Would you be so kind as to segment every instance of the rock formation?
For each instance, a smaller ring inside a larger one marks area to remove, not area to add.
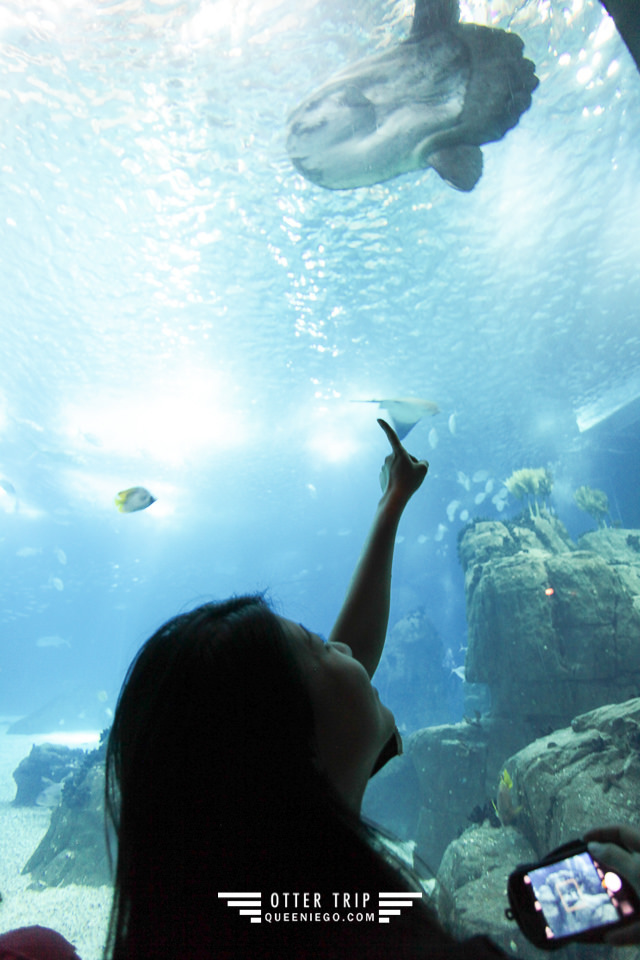
[[[640,554],[626,544],[633,532],[607,529],[585,536],[576,549],[558,519],[544,513],[523,525],[484,521],[468,528],[460,542],[460,555],[465,573],[465,588],[469,631],[466,670],[467,681],[488,683],[492,693],[491,717],[518,718],[537,732],[566,725],[576,715],[604,703],[626,700],[640,692]]]
[[[435,871],[448,844],[470,826],[491,816],[501,771],[507,766],[507,759],[529,743],[571,723],[576,716],[604,704],[624,702],[640,693],[640,531],[600,529],[573,543],[563,525],[548,512],[505,523],[488,521],[468,525],[460,539],[460,558],[464,569],[468,627],[466,681],[489,686],[492,706],[488,714],[459,723],[419,730],[405,740],[405,755],[372,781],[365,799],[365,813],[384,822],[391,822],[404,840],[416,840],[416,853]],[[409,791],[399,809],[396,798],[402,788]],[[393,809],[392,822],[385,814]]]
[[[526,942],[515,925],[504,918],[506,877],[519,862],[534,862],[559,845],[581,836],[588,828],[611,823],[628,823],[637,826],[640,804],[640,698],[618,704],[608,705],[575,718],[571,725],[533,742],[504,762],[513,782],[512,810],[516,811],[512,826],[493,828],[486,825],[469,829],[450,845],[444,855],[438,875],[440,883],[439,912],[457,935],[465,936],[485,931],[505,949],[513,949],[522,960],[535,960],[541,953]],[[589,946],[589,957],[612,958],[611,948]],[[564,950],[561,956],[586,957],[585,946],[575,945]],[[640,948],[632,948],[625,953],[626,960],[639,960]]]
[[[459,715],[463,700],[462,682],[452,671],[452,652],[445,650],[436,629],[422,607],[399,620],[390,631],[385,646],[385,655],[376,673],[375,684],[383,701],[393,711],[402,734],[453,719]]]
[[[99,886],[110,882],[110,873],[105,838],[104,801],[104,757],[106,744],[104,740],[99,748],[85,755],[84,761],[75,773],[65,782],[59,804],[53,811],[49,829],[23,869],[23,873],[30,873],[32,878],[31,887],[37,889],[49,886],[63,886],[73,883],[91,886]]]
[[[66,746],[45,743],[40,745],[33,745],[29,756],[23,759],[12,775],[18,788],[13,802],[13,806],[56,806],[60,798],[64,784],[79,767],[85,755],[83,750],[70,748]]]

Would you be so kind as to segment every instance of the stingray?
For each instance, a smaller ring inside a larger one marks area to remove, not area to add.
[[[347,189],[379,183],[408,172],[431,167],[450,185],[462,191],[471,191],[482,175],[482,144],[499,140],[518,123],[521,115],[531,104],[531,96],[538,84],[534,64],[522,56],[523,42],[517,34],[473,24],[459,23],[459,0],[416,0],[412,28],[408,39],[389,50],[346,67],[308,97],[292,113],[288,122],[287,150],[295,167],[309,180],[327,189]]]
[[[406,398],[402,399],[377,399],[353,401],[363,403],[376,403],[389,414],[393,426],[400,440],[404,439],[415,425],[425,416],[432,416],[440,412],[436,403],[427,400],[416,398]]]

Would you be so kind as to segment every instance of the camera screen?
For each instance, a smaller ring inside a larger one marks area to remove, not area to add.
[[[564,937],[617,921],[619,914],[602,882],[592,859],[588,853],[584,852],[560,861],[531,870],[528,875],[536,898],[539,903],[548,928],[547,935],[554,938]]]

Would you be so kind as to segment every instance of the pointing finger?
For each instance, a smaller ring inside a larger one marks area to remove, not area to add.
[[[393,429],[387,422],[380,418],[377,421],[385,433],[394,452],[402,449],[402,445],[396,433]]]

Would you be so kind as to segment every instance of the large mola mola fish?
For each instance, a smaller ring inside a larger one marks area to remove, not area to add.
[[[308,180],[328,189],[344,189],[376,184],[410,171],[433,167],[446,182],[460,190],[471,191],[482,175],[482,144],[501,139],[531,104],[531,94],[538,84],[534,64],[522,56],[523,42],[516,34],[474,24],[459,23],[459,0],[417,0],[410,37],[392,49],[345,68],[307,98],[290,114],[286,147],[295,166]]]

